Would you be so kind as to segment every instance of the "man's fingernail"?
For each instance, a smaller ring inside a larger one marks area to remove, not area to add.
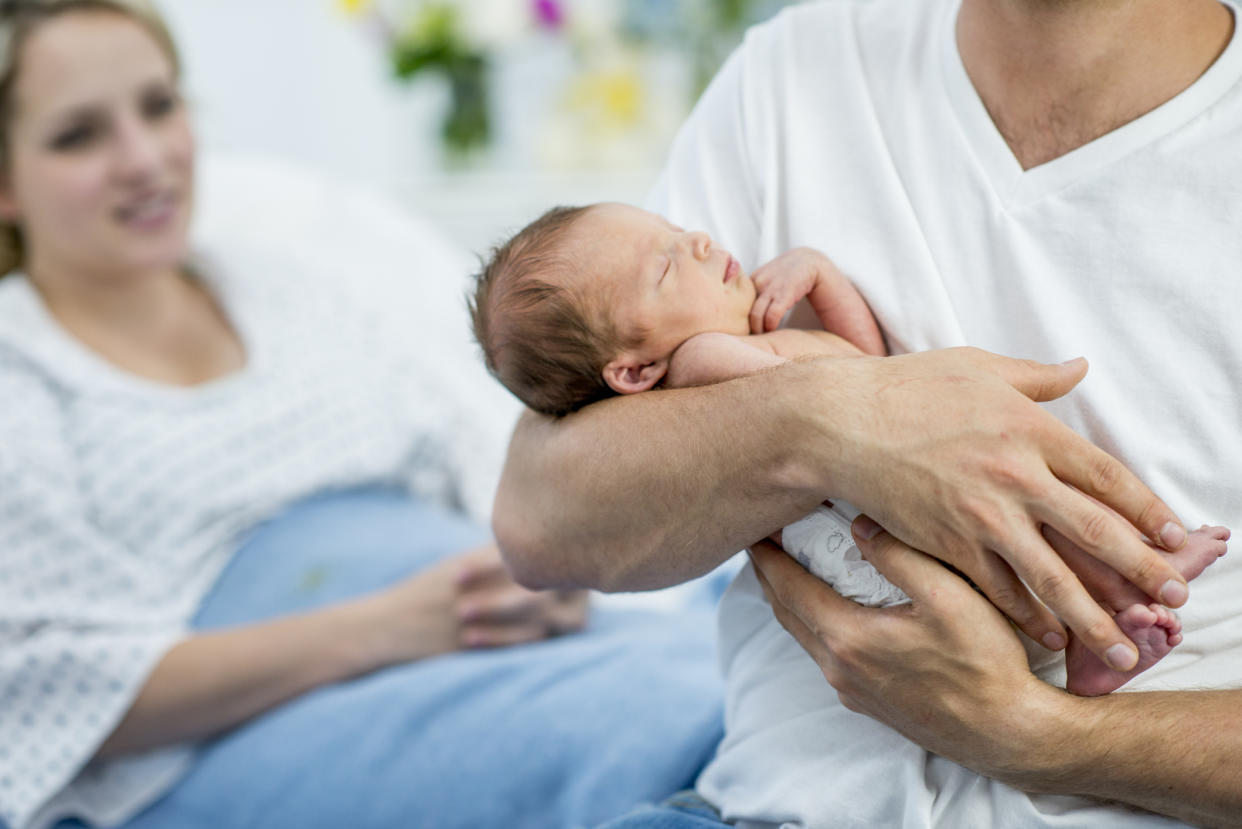
[[[1055,632],[1049,632],[1043,636],[1042,640],[1045,647],[1054,651],[1060,650],[1067,646],[1067,642],[1064,636]]]
[[[1081,357],[1076,357],[1069,360],[1064,361],[1059,365],[1066,366],[1072,366],[1083,362],[1085,358]]]
[[[852,527],[854,535],[858,538],[869,541],[877,535],[882,529],[880,526],[866,515],[860,515],[854,521]]]
[[[1168,522],[1161,530],[1159,534],[1162,545],[1168,550],[1172,551],[1180,549],[1186,542],[1187,538],[1187,534],[1184,528],[1179,524],[1175,522]]]
[[[1162,586],[1160,593],[1160,599],[1163,604],[1170,607],[1178,607],[1185,603],[1188,598],[1188,587],[1179,581],[1171,579]]]
[[[1125,645],[1119,643],[1114,645],[1107,649],[1106,654],[1106,661],[1113,670],[1120,671],[1128,671],[1132,669],[1137,662],[1137,654],[1130,648]]]

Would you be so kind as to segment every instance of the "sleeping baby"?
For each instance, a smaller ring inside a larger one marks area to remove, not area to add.
[[[552,209],[498,248],[479,275],[470,312],[489,370],[530,409],[559,417],[607,396],[724,382],[799,358],[822,355],[843,359],[874,359],[886,354],[880,330],[862,296],[822,253],[804,248],[791,250],[747,275],[733,257],[703,233],[685,231],[654,214],[626,205],[606,203],[584,207]],[[908,598],[860,556],[849,527],[857,512],[842,501],[827,503],[781,531],[778,538],[788,552],[844,596],[871,606],[899,604]],[[1155,663],[1182,641],[1178,616],[1121,579],[1096,597],[1138,648],[1141,659],[1131,672],[1115,672],[1072,636],[1066,651],[1067,691],[1082,695],[1107,694]],[[1166,556],[1189,581],[1225,552],[1229,531],[1218,526],[1192,531],[1184,548]],[[825,331],[779,328],[789,311],[804,298]],[[1094,561],[1061,538],[1068,565],[1078,573]]]

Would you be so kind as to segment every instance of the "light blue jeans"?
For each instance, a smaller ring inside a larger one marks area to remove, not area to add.
[[[717,829],[728,826],[713,807],[691,789],[673,795],[661,804],[641,806],[621,817],[602,825],[597,829]]]
[[[594,825],[690,785],[721,737],[721,684],[715,664],[713,603],[705,599],[700,606],[675,614],[597,613],[586,633],[521,647],[456,654],[389,669],[348,683],[317,689],[206,745],[193,769],[168,795],[126,825],[126,829],[289,829],[390,827],[548,829]],[[320,496],[254,531],[204,603],[195,626],[206,629],[307,609],[372,590],[488,538],[485,531],[452,514],[383,490]],[[59,829],[82,826],[68,820]]]

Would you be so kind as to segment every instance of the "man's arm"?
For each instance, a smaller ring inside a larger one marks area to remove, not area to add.
[[[1023,648],[1001,615],[958,576],[884,532],[864,538],[878,528],[864,518],[855,522],[855,538],[867,559],[913,599],[911,605],[883,609],[867,608],[842,598],[769,542],[755,545],[752,555],[760,581],[780,621],[814,658],[846,707],[884,722],[928,750],[1025,791],[1084,795],[1126,803],[1193,823],[1225,827],[1242,826],[1242,720],[1238,715],[1242,691],[1124,693],[1088,698],[1074,696],[1040,681],[1029,672]]]
[[[1120,464],[1031,402],[1061,397],[1082,378],[1086,363],[1046,366],[963,348],[881,359],[814,359],[790,363],[724,384],[608,399],[560,420],[527,414],[518,425],[497,496],[493,525],[509,563],[521,582],[534,586],[590,586],[606,590],[650,589],[676,583],[707,571],[741,547],[766,536],[827,498],[845,498],[918,548],[931,550],[966,574],[1027,634],[1053,648],[1066,644],[1060,618],[1102,659],[1116,645],[1130,657],[1108,663],[1127,671],[1138,660],[1134,645],[1090,596],[1038,531],[1048,523],[1156,599],[1177,606],[1188,594],[1181,576],[1112,515],[1082,496],[1084,492],[1109,505],[1144,534],[1178,548],[1185,537],[1171,510]]]

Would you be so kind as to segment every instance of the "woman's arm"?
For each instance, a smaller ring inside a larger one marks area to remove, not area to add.
[[[1131,642],[1091,597],[1037,530],[1047,523],[1154,597],[1176,607],[1186,600],[1185,580],[1119,521],[1081,495],[1084,491],[1110,506],[1148,537],[1170,539],[1177,517],[1123,466],[1031,402],[1061,397],[1083,377],[1086,363],[1046,366],[963,348],[889,358],[797,361],[721,385],[612,398],[559,420],[527,414],[517,428],[497,496],[493,527],[518,580],[533,586],[591,586],[606,590],[652,589],[692,578],[832,496],[846,498],[910,543],[931,551],[966,574],[1029,635],[1056,648],[1066,642],[1058,616],[1100,657],[1120,644],[1132,658],[1114,666],[1126,671],[1138,657]]]
[[[317,610],[232,629],[198,634],[173,646],[156,667],[120,724],[99,749],[99,757],[110,757],[179,742],[200,740],[219,734],[313,688],[367,674],[378,669],[468,647],[500,646],[532,641],[582,628],[587,606],[584,594],[532,593],[512,583],[492,546],[447,560],[382,591]]]
[[[1242,827],[1242,779],[1236,759],[1242,755],[1242,691],[1120,693],[1088,698],[1074,696],[1040,681],[1030,673],[1023,648],[1002,616],[960,578],[882,531],[868,539],[858,533],[865,521],[855,523],[856,540],[868,560],[912,598],[910,606],[883,609],[867,608],[842,598],[771,544],[756,544],[752,554],[759,578],[778,618],[816,661],[846,707],[884,722],[930,751],[1025,791],[1084,795],[1126,803],[1200,825]]]

